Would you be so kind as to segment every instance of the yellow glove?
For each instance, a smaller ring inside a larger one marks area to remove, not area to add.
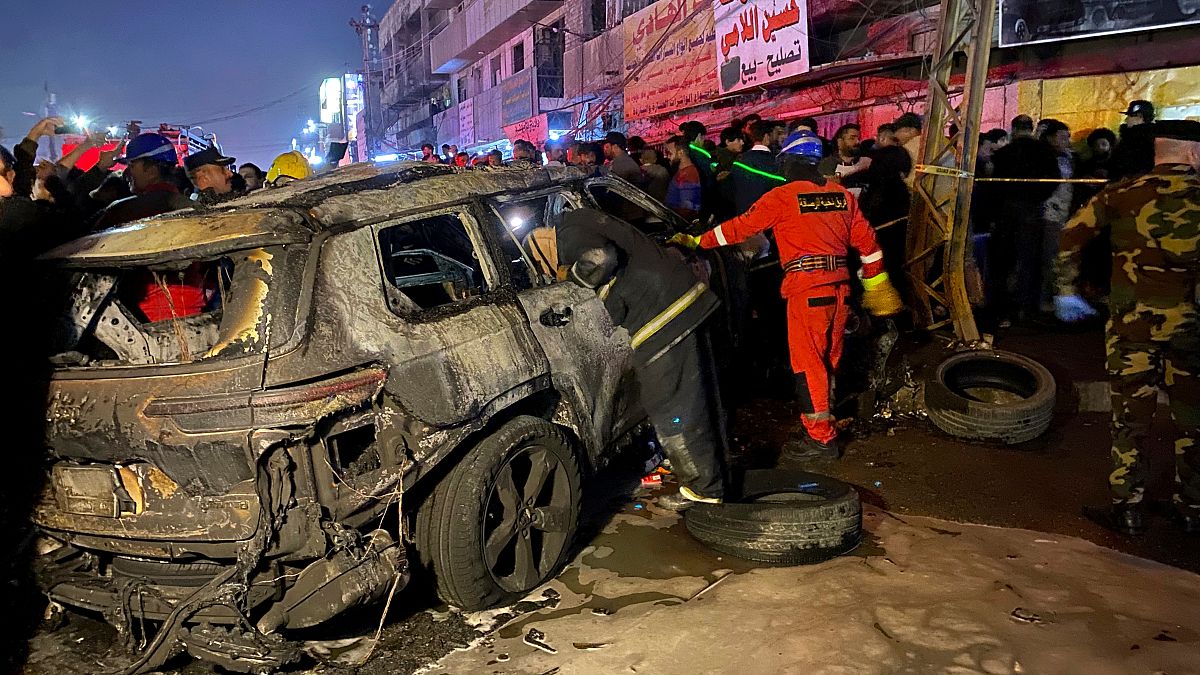
[[[898,293],[888,278],[886,272],[868,279],[863,279],[864,291],[862,302],[864,307],[872,316],[888,316],[898,313],[903,310],[904,304]]]
[[[666,242],[669,244],[676,244],[691,249],[695,249],[699,247],[700,243],[700,237],[683,233],[678,233],[672,237]]]

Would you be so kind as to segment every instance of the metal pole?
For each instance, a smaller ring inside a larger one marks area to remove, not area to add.
[[[996,0],[946,0],[942,1],[937,50],[932,56],[929,78],[929,92],[919,166],[915,168],[914,201],[911,213],[907,267],[914,295],[918,323],[932,330],[952,323],[960,342],[970,345],[980,341],[968,296],[964,271],[969,247],[969,217],[980,126],[996,10]],[[965,54],[965,81],[959,106],[951,106],[950,81],[959,53]],[[958,127],[958,133],[950,139],[943,133],[951,121]]]

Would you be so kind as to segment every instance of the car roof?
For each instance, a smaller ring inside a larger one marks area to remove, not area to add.
[[[209,257],[240,249],[309,241],[317,231],[411,213],[480,196],[543,188],[588,177],[587,170],[570,167],[510,168],[465,171],[448,166],[407,161],[382,164],[368,163],[353,164],[279,188],[258,191],[212,207],[181,210],[157,216],[75,239],[44,254],[42,259],[89,267],[119,264],[148,264]]]

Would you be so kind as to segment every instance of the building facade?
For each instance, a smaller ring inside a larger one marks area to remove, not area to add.
[[[395,154],[408,152],[426,142],[435,142],[433,116],[451,106],[449,80],[446,75],[437,73],[431,68],[431,35],[446,27],[452,10],[443,0],[397,0],[379,20],[380,100],[382,123],[385,129],[381,143],[383,154]]]
[[[540,143],[563,136],[594,140],[615,129],[659,143],[687,119],[699,120],[715,133],[732,119],[751,113],[778,120],[814,116],[826,135],[847,121],[861,124],[866,135],[905,112],[921,112],[925,104],[928,57],[937,35],[938,3],[915,0],[769,0],[462,0],[403,0],[392,7],[382,22],[383,60],[391,69],[384,96],[405,117],[394,122],[398,145],[414,148],[417,137],[475,152],[505,147],[518,137]],[[1023,25],[1012,0],[1003,0],[985,99],[984,128],[1005,126],[1018,113],[1062,119],[1078,134],[1099,126],[1116,127],[1127,100],[1145,98],[1154,101],[1168,117],[1194,117],[1200,110],[1200,30],[1181,8],[1179,21],[1150,30],[1038,42],[1055,30],[1087,31],[1109,20],[1104,0],[1083,0],[1086,16],[1065,18],[1050,28]],[[1001,41],[1002,31],[1015,31],[1027,42]],[[1175,10],[1160,7],[1157,17]],[[422,93],[403,98],[401,91]]]

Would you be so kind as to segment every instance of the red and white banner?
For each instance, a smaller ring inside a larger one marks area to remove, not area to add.
[[[721,94],[761,85],[806,72],[810,69],[808,30],[808,0],[712,0],[716,31],[719,90]]]
[[[716,92],[716,60],[714,23],[710,0],[660,0],[624,19],[623,28],[625,47],[625,73],[630,79],[624,90],[624,112],[626,120],[642,118],[703,104],[709,101]]]
[[[548,114],[543,113],[502,128],[509,141],[524,140],[531,142],[540,147],[547,141],[549,133]]]

